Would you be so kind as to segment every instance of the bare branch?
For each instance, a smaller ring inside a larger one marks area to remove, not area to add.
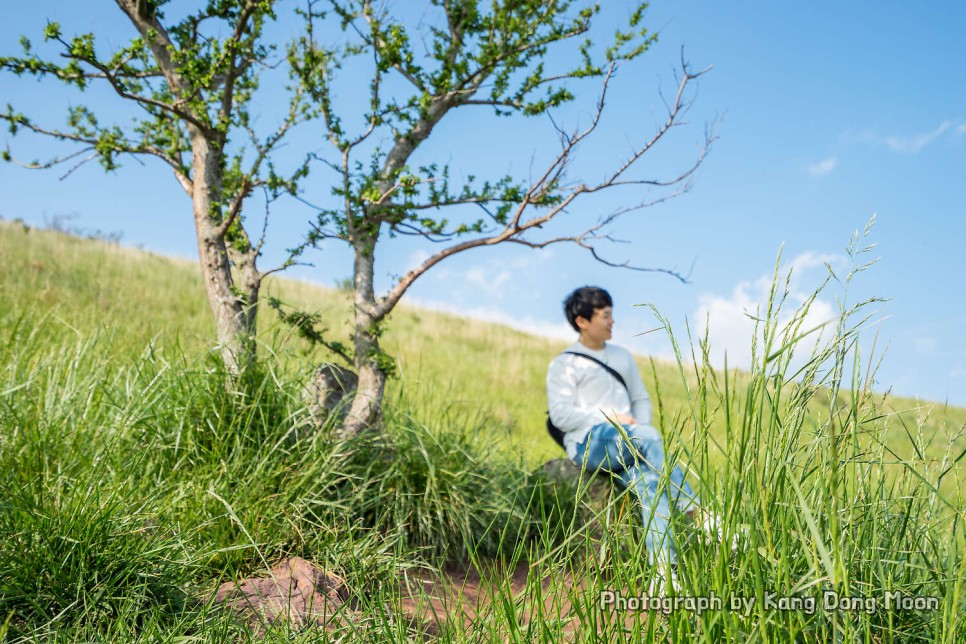
[[[675,269],[670,269],[658,267],[645,267],[633,265],[628,261],[618,263],[609,261],[601,256],[595,247],[582,241],[577,237],[559,237],[539,242],[529,242],[525,240],[515,238],[506,240],[510,243],[520,244],[535,249],[541,249],[553,244],[564,243],[574,243],[588,250],[597,261],[607,266],[642,272],[653,272],[665,274],[675,278],[684,284],[690,284],[690,278],[693,268],[693,264],[685,275]]]
[[[273,274],[279,273],[295,266],[310,267],[314,267],[314,264],[306,262],[290,261],[286,261],[278,266],[260,273],[263,279]]]
[[[603,112],[608,87],[616,66],[612,64],[603,78],[600,97],[591,123],[583,130],[568,134],[558,127],[562,149],[537,180],[533,182],[521,201],[513,217],[499,233],[467,241],[442,249],[403,276],[389,292],[377,302],[375,314],[378,319],[387,314],[418,277],[448,257],[467,250],[507,242],[538,249],[557,243],[572,243],[588,250],[597,261],[609,266],[644,272],[657,272],[672,276],[686,284],[689,277],[674,269],[656,268],[633,265],[629,262],[614,262],[604,258],[594,244],[595,241],[617,241],[600,232],[622,215],[663,202],[688,191],[691,186],[689,180],[704,160],[714,138],[713,133],[706,132],[704,145],[695,162],[688,168],[673,178],[664,180],[622,179],[628,170],[663,138],[671,128],[679,124],[679,118],[688,105],[684,98],[687,85],[709,70],[691,73],[685,64],[674,101],[669,107],[667,117],[650,138],[634,150],[628,159],[601,181],[592,185],[582,183],[569,189],[543,214],[524,220],[523,216],[530,206],[539,204],[556,189],[565,169],[577,146],[597,129]],[[525,233],[539,228],[563,212],[581,195],[599,192],[612,188],[632,185],[645,185],[657,187],[679,187],[674,192],[656,199],[618,210],[578,234],[535,241],[524,238]]]
[[[228,214],[222,222],[214,229],[219,236],[224,236],[235,222],[240,212],[244,201],[251,193],[255,186],[252,183],[249,176],[245,176],[240,185],[229,206]]]
[[[66,162],[91,151],[94,148],[91,146],[83,148],[72,153],[61,157],[55,157],[44,162],[24,162],[12,157],[8,146],[6,149],[6,159],[13,164],[26,169],[49,169]]]
[[[392,66],[399,73],[417,89],[423,92],[427,91],[425,86],[414,76],[407,71],[401,64],[397,63]]]
[[[80,79],[99,80],[108,80],[113,76],[114,78],[133,79],[163,78],[163,74],[160,72],[147,71],[137,72],[126,71],[123,73],[118,73],[116,66],[112,74],[86,72],[74,74],[62,73],[55,74],[58,79],[66,81],[71,81]]]
[[[588,249],[596,260],[608,266],[643,272],[657,272],[666,274],[674,277],[684,284],[689,284],[690,272],[686,275],[683,275],[679,272],[672,269],[634,266],[627,261],[620,263],[614,263],[607,260],[600,256],[595,248],[591,246],[583,246]]]
[[[453,239],[457,234],[454,232],[443,232],[437,233],[423,229],[405,222],[401,222],[393,226],[394,231],[400,234],[412,236],[420,236],[434,243],[439,243]]]
[[[520,109],[523,105],[519,101],[505,100],[470,99],[461,101],[461,105],[493,106],[496,107],[506,107],[516,109]]]
[[[87,163],[98,158],[99,155],[95,152],[90,154],[72,166],[62,175],[58,179],[62,181],[66,179],[74,172]]]
[[[337,239],[341,241],[350,242],[345,236],[335,232],[328,231],[323,229],[317,224],[313,222],[310,222],[310,226],[313,232],[318,239]]]
[[[498,197],[478,196],[459,198],[441,201],[437,203],[407,204],[406,206],[408,210],[416,211],[461,205],[474,204],[478,205],[483,204],[483,205],[494,202],[506,202]]]
[[[295,195],[291,195],[294,199],[307,206],[313,210],[318,211],[324,210],[324,208],[307,200],[307,199],[297,194],[293,194]]]
[[[578,145],[595,131],[600,123],[610,82],[616,69],[616,63],[611,63],[602,81],[601,92],[591,124],[585,130],[569,135],[558,129],[561,134],[562,150],[538,180],[534,182],[519,206],[507,229],[521,230],[520,221],[527,208],[535,201],[539,201],[538,197],[553,188],[555,182],[563,173],[573,153]],[[580,194],[593,191],[584,185],[580,185],[556,207],[538,221],[535,225],[540,225],[548,221],[561,212]]]
[[[670,129],[679,123],[678,116],[690,106],[683,99],[685,89],[689,83],[709,71],[711,66],[697,73],[689,73],[685,67],[674,101],[663,124],[648,142],[639,148],[626,160],[624,164],[615,171],[610,178],[601,183],[599,187],[614,185],[618,178],[640,158],[655,146]],[[697,166],[703,159],[705,155],[702,155]]]
[[[249,133],[258,153],[252,163],[229,207],[229,215],[216,229],[219,235],[224,235],[228,230],[240,212],[243,202],[251,193],[256,188],[264,185],[264,181],[251,179],[258,174],[262,164],[277,144],[298,121],[298,109],[302,94],[302,88],[299,88],[291,101],[289,113],[280,127],[266,140],[264,144],[260,144],[253,132],[249,128]],[[261,248],[261,242],[257,247]]]
[[[271,200],[268,190],[263,185],[263,195],[265,199],[265,211],[261,233],[258,242],[255,247],[255,253],[256,257],[259,256],[266,240],[269,217],[270,217],[270,206]],[[264,277],[264,273],[261,275]]]

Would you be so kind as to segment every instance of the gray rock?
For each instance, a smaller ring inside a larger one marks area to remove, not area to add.
[[[576,490],[581,489],[586,496],[586,499],[597,505],[604,503],[608,500],[616,485],[618,490],[620,489],[619,483],[608,474],[604,472],[582,472],[580,467],[568,458],[558,458],[546,462],[542,468],[543,478],[555,484],[566,485]]]
[[[580,466],[567,458],[558,458],[547,461],[543,466],[542,470],[545,477],[549,480],[557,482],[567,482],[575,484],[583,477],[586,481],[590,481],[592,485],[602,484],[609,484],[613,481],[617,481],[609,473],[605,472],[582,471]]]
[[[332,413],[339,413],[340,420],[348,410],[348,399],[357,387],[358,377],[353,371],[332,363],[326,363],[319,366],[304,386],[303,399],[314,423],[320,426]]]
[[[620,520],[628,513],[639,514],[639,503],[633,495],[625,494],[626,490],[619,478],[606,472],[582,471],[580,467],[568,459],[553,459],[542,466],[540,473],[543,479],[555,487],[559,498],[563,494],[572,494],[586,528],[591,543],[596,544],[598,562],[607,559],[608,548],[613,547],[615,537],[629,534],[633,521]]]

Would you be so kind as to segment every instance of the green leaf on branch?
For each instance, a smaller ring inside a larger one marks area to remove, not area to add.
[[[327,339],[328,328],[320,329],[321,315],[317,313],[311,313],[291,307],[287,311],[283,308],[287,305],[277,298],[268,296],[267,301],[268,306],[275,311],[280,321],[294,329],[300,337],[304,339],[312,346],[321,346],[327,349],[344,360],[350,367],[354,365],[351,348],[341,342]]]
[[[45,41],[54,40],[60,39],[61,35],[61,29],[59,23],[55,22],[48,22],[48,23],[44,30],[44,37]]]

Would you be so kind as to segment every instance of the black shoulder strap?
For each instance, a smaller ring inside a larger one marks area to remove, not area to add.
[[[592,361],[596,363],[602,367],[622,384],[624,388],[629,390],[626,383],[621,375],[615,370],[603,362],[589,355],[582,353],[570,351],[566,351],[563,353],[572,355],[579,356]]]

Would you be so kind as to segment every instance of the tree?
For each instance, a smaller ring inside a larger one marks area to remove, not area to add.
[[[255,316],[261,282],[265,275],[256,265],[265,238],[253,239],[244,225],[243,204],[260,187],[270,200],[285,192],[295,192],[298,180],[308,171],[304,164],[285,178],[277,173],[269,156],[289,130],[306,116],[300,92],[292,92],[288,113],[273,132],[260,137],[253,128],[250,107],[258,85],[258,72],[274,47],[263,43],[264,23],[275,18],[273,0],[208,0],[203,8],[170,25],[161,10],[168,0],[115,0],[138,34],[125,46],[103,56],[92,33],[66,38],[57,22],[48,23],[43,39],[57,46],[64,63],[37,55],[27,37],[21,37],[22,56],[0,57],[0,69],[17,74],[56,79],[83,92],[96,83],[106,83],[121,102],[137,108],[133,125],[103,125],[94,110],[84,106],[69,107],[65,129],[41,125],[8,105],[0,118],[8,122],[11,134],[27,131],[77,145],[78,150],[46,161],[23,164],[31,168],[48,168],[80,159],[67,173],[96,158],[108,173],[117,169],[123,154],[154,158],[167,165],[191,201],[202,273],[224,363],[235,374],[255,359]],[[237,143],[246,137],[252,148],[247,152]],[[8,149],[3,159],[15,161]]]
[[[343,429],[348,436],[378,424],[385,384],[394,364],[378,344],[384,320],[414,281],[448,257],[470,249],[510,243],[536,248],[567,242],[586,248],[596,259],[612,265],[649,270],[606,260],[596,243],[609,238],[607,230],[620,217],[687,190],[714,137],[708,134],[692,165],[662,180],[631,177],[630,169],[680,123],[689,106],[687,87],[704,72],[692,73],[684,62],[674,98],[666,103],[667,113],[653,133],[641,137],[636,148],[595,182],[567,177],[580,144],[593,135],[603,116],[607,90],[619,66],[643,54],[655,38],[643,27],[645,5],[638,5],[607,47],[595,47],[588,35],[601,6],[571,1],[521,0],[430,0],[435,16],[421,15],[422,32],[371,0],[309,0],[303,13],[307,31],[289,50],[289,59],[305,93],[314,103],[336,157],[324,161],[339,176],[332,190],[339,206],[320,208],[305,245],[333,237],[350,245],[354,254],[352,356],[360,380]],[[447,166],[429,162],[413,168],[413,154],[443,119],[457,110],[489,108],[497,115],[550,116],[554,110],[576,98],[568,87],[579,79],[598,78],[600,92],[593,118],[584,129],[558,129],[560,147],[557,156],[528,181],[509,176],[480,182],[471,177],[456,186]],[[640,186],[667,190],[655,199],[638,201],[564,236],[545,234],[543,226],[566,214],[578,199],[621,186]],[[376,248],[386,236],[416,235],[443,246],[378,297],[373,284]],[[369,105],[361,131],[351,133],[338,109],[333,83],[346,68],[355,80],[364,64],[368,69]],[[331,17],[337,19],[342,38],[340,46],[327,46],[318,35]],[[568,54],[578,62],[567,69],[556,69]],[[421,56],[413,42],[425,42],[426,54]],[[469,216],[466,206],[479,208]],[[374,142],[392,141],[386,148]],[[389,91],[402,84],[405,91]]]

